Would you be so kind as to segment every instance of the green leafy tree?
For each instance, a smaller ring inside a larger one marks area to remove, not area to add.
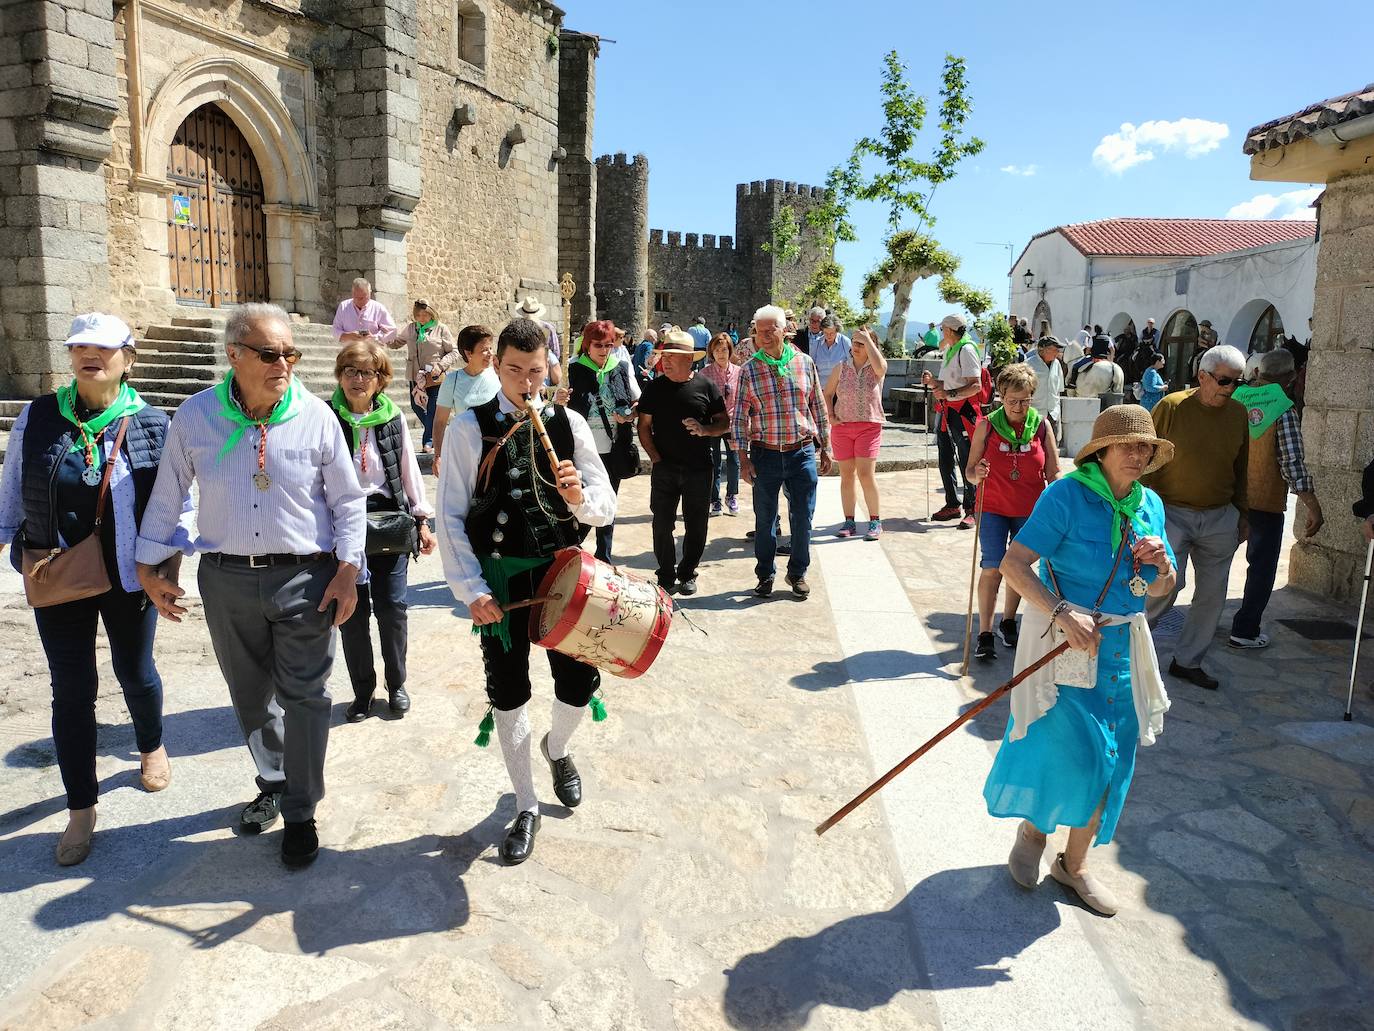
[[[1013,334],[1004,314],[998,311],[988,315],[985,308],[974,321],[974,327],[983,343],[989,359],[989,365],[994,369],[1001,369],[1015,360],[1015,348],[1012,342]]]
[[[983,140],[965,134],[966,123],[971,112],[964,59],[947,53],[940,86],[939,137],[925,161],[915,154],[927,118],[929,101],[914,91],[906,79],[906,69],[895,50],[885,54],[882,87],[884,124],[878,135],[860,138],[847,164],[832,171],[832,180],[852,198],[887,205],[889,234],[884,242],[885,256],[863,282],[863,303],[870,318],[884,290],[893,289],[893,312],[886,331],[885,348],[891,356],[904,353],[906,321],[913,286],[922,279],[939,278],[942,297],[951,303],[972,301],[990,309],[993,300],[987,292],[974,290],[956,278],[960,260],[928,232],[936,223],[930,207],[938,186],[954,178],[959,162],[984,150]],[[879,168],[870,174],[864,171],[864,162],[875,158]]]
[[[763,251],[774,256],[776,270],[797,265],[801,253],[800,228],[795,209],[783,204],[770,220],[770,238],[761,245]],[[776,276],[772,285],[772,296],[774,301],[781,301],[782,284],[780,276]]]

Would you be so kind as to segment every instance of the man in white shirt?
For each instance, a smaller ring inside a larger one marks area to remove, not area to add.
[[[530,422],[524,398],[536,395],[547,372],[547,337],[538,323],[517,317],[498,337],[496,366],[502,389],[494,398],[459,415],[445,433],[438,505],[438,542],[446,579],[456,599],[467,605],[474,625],[479,627],[489,709],[479,728],[478,743],[484,746],[495,728],[516,798],[516,817],[501,846],[502,860],[513,866],[530,857],[541,822],[539,804],[533,784],[528,706],[531,698],[529,617],[523,609],[508,615],[506,607],[532,598],[559,549],[579,546],[583,526],[607,526],[614,518],[617,500],[585,419],[567,407],[549,404],[540,415],[560,462],[554,469]],[[550,766],[556,797],[571,809],[582,802],[581,782],[567,745],[590,703],[596,720],[604,718],[604,709],[595,694],[601,680],[597,668],[551,650],[546,653],[555,686],[551,729],[541,742],[541,752]]]
[[[199,488],[195,550],[202,552],[198,576],[207,627],[237,717],[258,771],[258,797],[239,814],[240,832],[256,835],[282,815],[286,825],[280,853],[287,866],[307,866],[319,852],[313,812],[324,793],[324,763],[332,709],[327,686],[334,654],[334,628],[347,620],[355,607],[366,533],[365,501],[348,444],[331,406],[307,391],[290,371],[302,354],[293,345],[288,315],[276,305],[246,304],[234,310],[225,327],[225,350],[231,369],[223,382],[186,400],[173,417],[156,482],[141,521],[136,551],[139,581],[160,614],[176,622],[187,611],[177,601],[186,593],[177,585],[177,562],[192,543],[177,522],[194,482]]]
[[[1039,340],[1035,351],[1026,358],[1025,362],[1037,375],[1037,387],[1030,404],[1043,416],[1049,419],[1057,441],[1060,428],[1060,398],[1063,393],[1064,383],[1063,367],[1059,361],[1065,347],[1055,336],[1046,336]]]
[[[961,474],[967,468],[973,430],[980,413],[978,398],[981,393],[981,359],[975,345],[966,335],[966,320],[959,315],[948,315],[940,323],[940,354],[942,363],[938,378],[923,372],[923,383],[931,388],[938,404],[939,420],[937,452],[946,505],[931,517],[941,522],[960,517],[960,492],[955,470]],[[959,525],[961,529],[974,529],[976,486],[964,479],[962,491],[963,515]]]
[[[332,326],[333,336],[342,344],[368,339],[374,339],[381,344],[389,344],[396,334],[396,326],[388,309],[373,298],[371,284],[364,278],[358,277],[352,283],[351,297],[339,302]]]

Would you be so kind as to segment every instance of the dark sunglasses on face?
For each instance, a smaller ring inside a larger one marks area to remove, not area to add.
[[[279,351],[254,347],[245,343],[240,343],[239,346],[254,352],[264,365],[271,365],[283,359],[289,367],[295,365],[303,356],[299,350],[293,349],[286,351]]]
[[[1216,376],[1208,371],[1208,375],[1216,382],[1218,386],[1225,387],[1237,384],[1241,382],[1241,377]]]

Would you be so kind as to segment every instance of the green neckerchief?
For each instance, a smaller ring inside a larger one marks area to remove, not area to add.
[[[1251,439],[1257,439],[1276,421],[1294,405],[1280,384],[1271,383],[1260,386],[1241,386],[1234,391],[1232,397],[1247,409],[1248,426]]]
[[[1138,512],[1143,501],[1144,489],[1137,480],[1125,498],[1119,499],[1114,496],[1099,463],[1089,461],[1066,475],[1075,480],[1107,502],[1113,511],[1112,528],[1112,542],[1114,551],[1120,548],[1122,536],[1122,517],[1129,521],[1134,529],[1143,530],[1136,523]]]
[[[357,415],[351,411],[341,386],[336,388],[331,398],[331,405],[340,416],[352,426],[351,450],[356,452],[360,435],[357,431],[362,428],[379,426],[389,422],[394,418],[398,410],[392,400],[384,393],[379,393],[374,399],[372,408],[364,415]]]
[[[229,370],[221,382],[215,386],[214,391],[221,405],[219,415],[235,424],[235,428],[229,435],[217,456],[218,462],[231,451],[249,427],[265,424],[272,425],[287,421],[296,416],[297,384],[294,374],[290,377],[287,390],[265,420],[255,420],[249,417],[235,401],[232,392],[233,371]]]
[[[1041,416],[1034,407],[1028,407],[1024,425],[1019,434],[1011,426],[1004,407],[996,410],[987,418],[993,429],[1003,438],[1018,448],[1029,443],[1034,436],[1041,422]]]
[[[477,554],[484,579],[495,601],[503,606],[510,602],[510,578],[549,562],[549,558],[532,558],[503,556],[498,558],[488,554]],[[506,613],[499,622],[472,627],[472,633],[496,637],[501,643],[505,651],[509,651],[512,645],[509,627],[510,613]]]
[[[592,370],[597,376],[598,389],[603,386],[607,375],[619,364],[619,358],[613,353],[609,353],[604,366],[598,367],[585,352],[578,356],[575,362]]]
[[[780,379],[787,379],[790,375],[788,368],[796,353],[792,343],[785,342],[779,358],[775,359],[770,356],[761,348],[755,351],[752,357],[761,361],[771,368]]]
[[[974,348],[975,356],[979,358],[979,350],[975,341],[966,334],[955,344],[948,348],[943,357],[942,364],[942,370],[960,353],[965,346],[970,346]]]
[[[93,467],[100,467],[100,452],[94,446],[96,438],[112,421],[134,414],[147,405],[133,388],[126,383],[122,383],[113,402],[88,422],[83,422],[76,414],[77,389],[74,383],[56,390],[59,413],[77,428],[76,439],[69,452],[87,451],[91,455]]]
[[[430,322],[423,323],[415,322],[416,330],[417,340],[420,344],[424,342],[428,333],[434,328],[437,323],[437,319],[431,319]]]

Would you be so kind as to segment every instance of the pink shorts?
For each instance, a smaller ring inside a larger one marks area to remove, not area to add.
[[[881,422],[864,422],[857,421],[831,424],[831,439],[833,450],[833,457],[838,461],[845,461],[857,458],[866,459],[876,459],[879,454],[882,426]]]

